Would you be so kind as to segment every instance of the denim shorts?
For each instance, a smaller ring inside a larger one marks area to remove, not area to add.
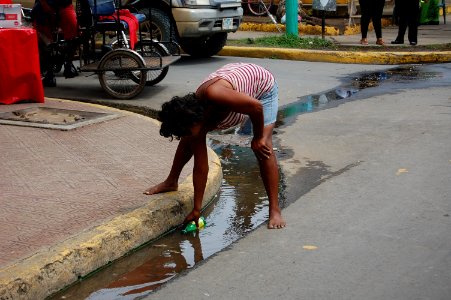
[[[259,100],[262,102],[263,108],[264,120],[264,124],[265,126],[276,122],[278,110],[278,87],[277,82],[274,82],[274,85],[271,90],[265,93],[261,96]]]

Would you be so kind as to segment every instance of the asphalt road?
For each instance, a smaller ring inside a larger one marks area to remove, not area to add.
[[[264,66],[274,73],[279,83],[281,106],[295,101],[301,96],[322,91],[340,84],[342,79],[349,74],[369,70],[381,70],[387,68],[383,66],[357,65],[345,65],[326,63],[317,63],[297,61],[228,57],[217,56],[203,59],[199,59],[183,56],[178,62],[170,66],[168,74],[159,84],[145,88],[136,98],[129,100],[120,100],[112,99],[102,90],[96,74],[88,73],[82,73],[79,77],[72,79],[66,79],[59,74],[56,88],[45,88],[45,97],[52,97],[79,100],[96,101],[111,105],[118,104],[131,105],[141,107],[146,107],[156,110],[160,109],[162,103],[171,99],[175,95],[182,95],[195,90],[200,82],[211,72],[225,64],[240,61],[252,62]]]
[[[291,155],[280,162],[290,186],[303,186],[303,180],[312,180],[304,174],[323,174],[317,178],[317,186],[305,193],[283,211],[289,226],[283,231],[270,231],[262,227],[224,251],[171,282],[149,297],[149,299],[449,299],[451,295],[451,235],[451,187],[451,103],[449,82],[451,67],[448,63],[439,67],[445,74],[440,85],[397,82],[389,88],[380,87],[378,92],[369,90],[360,96],[360,100],[347,102],[338,106],[299,116],[292,125],[279,129],[278,138],[282,149],[290,150]],[[283,102],[298,96],[334,87],[345,75],[357,71],[350,66],[292,63],[265,61],[275,71],[283,90]]]
[[[441,77],[421,82],[398,82],[366,90],[360,93],[355,100],[297,116],[291,123],[277,129],[277,143],[283,153],[280,163],[285,175],[289,205],[283,211],[289,227],[279,231],[269,231],[263,226],[230,247],[172,281],[151,295],[148,299],[449,299],[451,295],[451,217],[451,117],[450,79],[451,63],[427,68],[441,72]],[[326,91],[348,82],[356,73],[389,69],[385,66],[345,65],[245,58],[241,60],[258,63],[271,70],[279,81],[281,107],[294,103],[301,97]],[[239,58],[215,57],[202,61],[185,58],[170,68],[168,76],[157,86],[148,88],[136,99],[121,102],[128,104],[157,109],[172,96],[192,91],[209,72],[226,63],[240,60]],[[121,101],[105,99],[95,76],[73,80],[58,79],[58,89],[46,90],[46,96],[66,94],[68,98],[84,97],[109,103]]]

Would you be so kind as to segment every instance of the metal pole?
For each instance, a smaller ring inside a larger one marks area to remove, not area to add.
[[[286,34],[299,36],[298,35],[298,0],[286,0]]]

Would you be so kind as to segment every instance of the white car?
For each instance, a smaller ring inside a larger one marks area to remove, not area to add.
[[[242,4],[240,0],[133,0],[125,5],[147,16],[147,21],[141,24],[141,30],[151,35],[152,38],[163,42],[174,41],[178,43],[184,52],[192,56],[201,57],[209,57],[218,53],[224,46],[226,42],[228,32],[233,32],[237,31],[242,20],[243,14]]]

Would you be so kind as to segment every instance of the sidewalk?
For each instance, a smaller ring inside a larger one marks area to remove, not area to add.
[[[229,56],[237,56],[265,58],[270,57],[278,59],[330,62],[372,64],[400,64],[423,63],[434,63],[451,62],[451,48],[446,51],[439,51],[432,49],[415,51],[415,47],[408,45],[407,32],[405,38],[406,42],[405,47],[405,51],[394,50],[394,45],[389,44],[397,37],[398,26],[389,26],[383,28],[383,36],[386,46],[378,47],[377,51],[371,46],[375,46],[375,36],[374,31],[369,31],[368,36],[369,46],[363,46],[359,43],[361,38],[360,33],[348,35],[325,36],[325,38],[343,46],[356,47],[351,51],[311,50],[299,49],[264,48],[227,46],[220,52],[220,55]],[[451,43],[451,23],[443,24],[443,19],[441,16],[439,25],[423,25],[419,26],[418,37],[418,45],[433,45]],[[279,35],[280,33],[274,32],[239,31],[228,35],[229,40],[235,40],[251,38],[257,38],[266,36]],[[321,37],[320,33],[315,37]]]
[[[67,131],[15,126],[0,125],[0,136],[3,158],[0,162],[0,202],[2,206],[0,213],[0,299],[41,299],[112,261],[182,222],[189,210],[192,198],[191,178],[187,171],[183,172],[179,192],[153,196],[142,195],[144,189],[163,180],[168,172],[177,144],[164,139],[158,134],[159,126],[156,121],[136,114],[96,105],[47,98],[44,105],[34,104],[0,105],[0,113],[32,107],[45,107],[117,114],[117,118]],[[264,57],[327,61],[330,51],[297,50],[289,49],[262,49],[238,47],[225,47],[221,55]],[[419,44],[437,44],[451,41],[451,24],[420,26]],[[221,182],[221,168],[217,156],[210,150],[210,176],[205,200],[210,199],[217,191]],[[421,63],[426,57],[430,62],[451,61],[451,51],[441,53],[431,52],[408,52],[399,54]],[[367,62],[385,56],[379,52],[368,52],[362,46],[362,52],[350,54],[357,63]],[[340,44],[359,46],[360,35],[326,37]],[[251,38],[271,33],[249,32],[239,32],[229,35],[230,39]],[[390,48],[389,41],[394,39],[397,28],[383,28],[388,53]],[[343,63],[347,62],[343,53],[332,56],[330,61]],[[403,61],[393,59],[391,63],[399,63]],[[370,31],[369,36],[371,41],[374,33]]]
[[[142,193],[145,189],[162,181],[168,173],[177,144],[161,137],[157,121],[132,113],[94,105],[46,98],[45,104],[34,104],[0,105],[0,113],[32,107],[45,107],[115,114],[117,118],[67,131],[17,126],[0,125],[0,138],[3,158],[0,162],[0,201],[1,205],[0,216],[1,223],[0,238],[0,299],[41,299],[114,260],[135,248],[159,236],[164,232],[181,223],[190,210],[192,199],[191,179],[187,178],[190,167],[182,175],[179,192],[147,197]],[[204,203],[213,197],[219,188],[222,176],[219,161],[214,152],[210,150],[210,175]]]

